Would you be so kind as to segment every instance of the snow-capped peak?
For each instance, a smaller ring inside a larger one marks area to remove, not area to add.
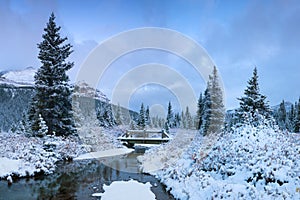
[[[75,84],[74,93],[74,95],[88,97],[100,100],[101,101],[109,103],[108,102],[110,101],[105,94],[100,91],[100,90],[92,88],[92,87],[85,82],[84,81],[80,81]]]
[[[29,67],[23,70],[15,70],[4,72],[2,76],[1,77],[5,79],[9,82],[13,82],[21,84],[25,84],[32,85],[34,84],[34,76],[37,70],[32,67]]]

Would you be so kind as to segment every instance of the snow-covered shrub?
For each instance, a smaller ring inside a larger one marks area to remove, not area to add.
[[[282,132],[276,127],[270,119],[265,119],[262,117],[257,124],[250,123],[246,123],[233,127],[231,131],[224,132],[220,138],[208,138],[212,136],[201,137],[197,136],[179,160],[175,163],[161,170],[152,173],[158,177],[167,187],[174,196],[179,199],[188,199],[192,200],[203,199],[295,199],[300,198],[300,193],[296,193],[296,189],[300,184],[300,135]],[[181,148],[177,146],[173,148]]]
[[[0,162],[8,162],[6,163],[2,163],[4,169],[0,169],[0,178],[13,174],[16,176],[32,176],[38,173],[43,173],[48,174],[54,171],[56,166],[56,162],[63,160],[71,159],[85,152],[85,150],[79,143],[78,137],[70,136],[67,138],[63,137],[45,136],[43,138],[35,137],[27,137],[22,134],[15,134],[1,133],[0,138]],[[7,169],[8,166],[11,169]]]

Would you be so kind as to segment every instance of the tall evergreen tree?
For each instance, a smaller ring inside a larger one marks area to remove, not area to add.
[[[142,102],[141,106],[139,116],[137,125],[141,128],[144,129],[145,127],[145,112],[144,105]]]
[[[149,126],[151,123],[150,112],[149,107],[148,105],[145,111],[145,124]]]
[[[45,121],[43,119],[41,115],[39,115],[40,121],[39,119],[40,125],[39,124],[40,128],[38,131],[37,136],[42,137],[46,135],[48,131],[48,128]]]
[[[196,128],[199,130],[203,122],[203,119],[202,119],[204,111],[204,99],[202,94],[201,92],[198,100],[197,108],[198,106],[197,110],[196,123]]]
[[[174,126],[174,116],[171,103],[170,100],[168,106],[168,111],[167,115],[166,122],[170,128],[173,128]]]
[[[39,114],[44,119],[48,128],[48,134],[65,135],[70,135],[76,131],[72,114],[71,91],[68,83],[69,79],[66,72],[72,68],[74,64],[66,60],[72,52],[70,44],[65,44],[66,38],[62,38],[59,32],[61,27],[57,26],[55,22],[55,15],[52,13],[45,29],[44,28],[45,33],[42,35],[43,41],[38,44],[39,52],[38,57],[42,64],[35,75],[35,93],[29,114],[29,118],[31,122],[31,127],[34,132],[38,132],[40,128],[39,123]]]
[[[135,130],[136,129],[135,122],[132,120],[130,120],[129,127],[130,130]]]
[[[285,130],[287,127],[287,115],[285,105],[284,99],[280,104],[277,114],[277,116],[278,126],[283,130]]]
[[[118,125],[122,125],[123,123],[123,119],[122,115],[121,108],[120,104],[118,103],[114,117],[115,117],[116,124]]]
[[[202,119],[202,124],[200,128],[203,135],[206,135],[208,131],[211,117],[211,100],[210,93],[208,89],[210,87],[209,84],[211,84],[208,80],[206,91],[205,89],[204,96],[204,103]]]
[[[174,127],[178,128],[179,126],[180,128],[181,121],[180,114],[178,113],[176,113],[174,117]]]
[[[186,108],[185,115],[186,122],[186,126],[188,129],[192,129],[193,124],[193,120],[191,114],[189,110],[189,109],[188,105]]]
[[[186,127],[186,118],[182,109],[181,116],[181,126],[180,127],[185,129]]]
[[[204,135],[212,133],[219,133],[223,127],[224,123],[225,112],[225,108],[223,102],[223,93],[219,84],[219,79],[217,70],[215,66],[214,66],[212,74],[210,75],[204,95],[204,111],[202,120],[202,125],[201,130],[203,134]]]
[[[295,117],[295,125],[294,132],[299,133],[300,131],[300,97],[297,104],[296,102],[295,110],[296,109],[297,111]]]
[[[287,113],[288,121],[287,127],[290,132],[295,132],[295,119],[296,119],[295,115],[296,117],[295,112],[294,105],[292,104],[289,112]]]
[[[244,96],[238,99],[240,102],[240,107],[238,113],[239,118],[242,122],[246,119],[244,119],[245,114],[247,114],[247,116],[251,118],[251,121],[257,121],[256,114],[259,114],[268,118],[270,117],[270,108],[267,101],[266,100],[266,96],[262,95],[260,92],[258,81],[257,68],[255,67],[254,69],[252,78],[248,81],[248,85],[244,92]]]

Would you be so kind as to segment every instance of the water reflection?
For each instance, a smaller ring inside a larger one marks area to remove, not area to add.
[[[92,197],[91,195],[96,192],[103,192],[103,184],[108,185],[115,181],[134,179],[140,182],[149,182],[158,186],[150,188],[155,194],[157,199],[173,199],[164,189],[164,188],[154,177],[140,173],[137,163],[136,157],[138,154],[134,152],[125,156],[117,156],[112,158],[108,158],[100,160],[91,160],[77,161],[66,163],[61,163],[58,165],[56,173],[46,176],[40,176],[33,178],[27,178],[16,180],[14,182],[10,187],[5,180],[0,181],[0,200],[15,199],[60,199],[64,200],[69,199],[96,199],[96,197]]]

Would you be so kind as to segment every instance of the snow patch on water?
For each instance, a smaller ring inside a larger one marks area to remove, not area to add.
[[[94,197],[101,197],[102,200],[122,200],[126,199],[135,200],[142,200],[140,199],[147,200],[155,200],[155,195],[151,190],[151,184],[148,182],[144,184],[137,181],[130,179],[132,180],[126,181],[116,181],[111,184],[110,186],[104,185],[103,188],[106,191],[103,193],[95,193],[91,195]]]

